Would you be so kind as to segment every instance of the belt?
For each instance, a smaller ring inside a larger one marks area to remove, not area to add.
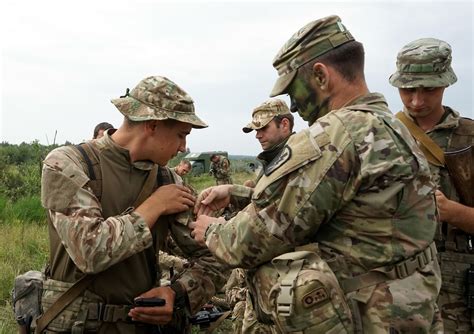
[[[416,271],[424,268],[434,260],[436,259],[437,252],[435,243],[433,241],[428,247],[408,259],[404,260],[393,265],[385,266],[372,269],[368,272],[351,278],[345,279],[340,281],[340,285],[346,294],[350,292],[378,284],[388,280],[403,279],[411,275]]]
[[[105,322],[131,322],[131,318],[127,315],[132,307],[131,305],[120,305],[97,303],[88,303],[88,311],[87,320],[95,320]]]

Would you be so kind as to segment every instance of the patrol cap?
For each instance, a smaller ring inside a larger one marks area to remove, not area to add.
[[[389,82],[394,86],[400,88],[433,87],[446,87],[455,83],[457,78],[451,66],[451,48],[449,44],[441,40],[433,38],[422,38],[409,43],[402,48],[397,56],[397,71],[389,77]]]
[[[298,68],[310,61],[341,45],[354,40],[350,33],[341,22],[340,17],[333,15],[309,23],[294,34],[283,46],[273,60],[273,65],[278,72],[279,76],[270,94],[271,97],[279,95],[284,93],[296,75]]]
[[[243,132],[248,133],[253,130],[257,130],[262,128],[266,126],[275,116],[282,115],[286,115],[291,114],[289,109],[287,105],[283,100],[277,99],[268,99],[260,105],[253,110],[252,117],[252,121],[243,128],[242,129]]]
[[[157,76],[151,76],[140,81],[138,85],[130,91],[128,88],[125,96],[110,100],[124,116],[133,121],[161,120],[172,119],[182,122],[191,124],[193,128],[204,128],[209,126],[204,122],[195,114],[194,103],[191,97],[181,88],[177,84],[165,77]]]

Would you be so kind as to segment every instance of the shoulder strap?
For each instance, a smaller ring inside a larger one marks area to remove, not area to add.
[[[100,202],[102,193],[102,175],[100,167],[100,160],[97,153],[95,148],[91,144],[87,143],[83,143],[74,146],[80,153],[83,158],[83,164],[87,169],[88,175],[90,180],[88,182],[94,194]]]
[[[68,305],[83,293],[86,289],[93,281],[96,277],[96,275],[90,275],[86,274],[77,281],[55,301],[37,321],[37,325],[35,330],[35,334],[40,334],[44,331],[51,321],[57,317]]]
[[[420,148],[425,155],[428,161],[432,164],[441,167],[445,166],[444,152],[429,136],[410,119],[402,112],[397,112],[396,116],[408,129],[413,136],[420,144]]]

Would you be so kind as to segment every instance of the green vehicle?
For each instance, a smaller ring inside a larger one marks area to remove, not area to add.
[[[224,156],[228,158],[228,153],[225,151],[211,151],[207,152],[196,152],[187,154],[184,158],[190,161],[192,166],[191,175],[199,175],[205,173],[209,173],[211,161],[210,162],[210,157],[215,154]]]

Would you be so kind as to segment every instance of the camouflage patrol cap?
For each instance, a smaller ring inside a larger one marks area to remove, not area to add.
[[[175,83],[165,77],[157,76],[151,76],[144,79],[134,88],[130,92],[128,88],[125,96],[110,100],[124,116],[133,121],[159,120],[172,119],[182,122],[191,124],[193,128],[204,128],[209,126],[204,122],[195,114],[194,103],[189,95]]]
[[[287,105],[283,100],[277,99],[268,99],[260,105],[253,110],[252,117],[252,121],[241,130],[246,133],[263,128],[276,116],[281,115],[286,115],[291,114],[289,109]]]
[[[343,44],[355,40],[342,23],[338,16],[333,15],[309,23],[294,34],[283,46],[273,60],[273,65],[278,72],[279,76],[270,94],[271,97],[279,95],[284,93],[296,75],[298,68],[312,60]]]
[[[423,38],[414,41],[404,46],[397,55],[397,71],[389,77],[389,82],[394,86],[400,88],[433,87],[446,87],[455,83],[457,78],[451,66],[451,48],[449,44],[441,40],[430,38]]]

